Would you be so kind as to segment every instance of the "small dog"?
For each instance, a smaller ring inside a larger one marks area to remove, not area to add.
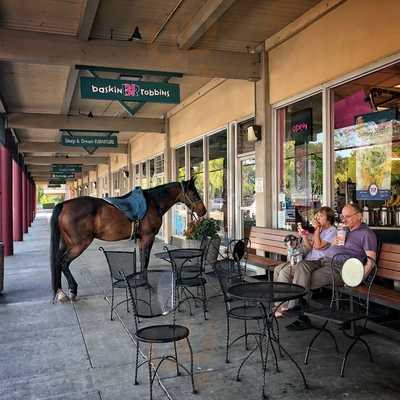
[[[302,239],[292,234],[288,234],[284,239],[284,242],[286,245],[288,249],[288,262],[290,262],[291,266],[294,266],[303,259],[303,254],[301,245]]]

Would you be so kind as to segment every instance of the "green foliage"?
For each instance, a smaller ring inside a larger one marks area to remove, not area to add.
[[[190,222],[187,229],[185,230],[184,234],[187,239],[197,240],[201,240],[203,237],[207,236],[212,238],[218,235],[216,234],[220,229],[218,221],[212,218],[204,218],[199,220]]]

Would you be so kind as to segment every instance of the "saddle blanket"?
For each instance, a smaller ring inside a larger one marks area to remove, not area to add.
[[[123,196],[119,197],[109,197],[104,199],[122,211],[131,221],[140,219],[139,220],[143,219],[147,211],[147,203],[142,190],[141,187],[135,187],[135,189]]]

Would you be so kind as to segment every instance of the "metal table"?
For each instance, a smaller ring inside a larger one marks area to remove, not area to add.
[[[174,249],[167,251],[156,253],[153,255],[157,258],[162,259],[168,262],[171,262],[170,258],[170,254],[174,259],[187,260],[200,257],[202,256],[203,250],[199,248],[180,248],[178,249]]]
[[[266,375],[269,349],[271,349],[274,357],[276,370],[279,371],[278,360],[275,347],[277,346],[280,354],[284,353],[291,361],[295,366],[301,375],[305,388],[309,388],[307,382],[302,370],[297,363],[280,342],[278,322],[274,315],[273,310],[274,303],[278,303],[301,298],[308,292],[302,286],[286,283],[265,281],[267,282],[243,282],[232,286],[227,290],[230,296],[247,301],[252,301],[257,303],[265,315],[263,330],[252,334],[256,339],[257,345],[245,358],[240,365],[237,374],[237,380],[240,381],[240,372],[245,363],[258,347],[260,351],[263,373],[263,399],[268,397],[265,392],[266,382]],[[276,325],[277,331],[274,330],[274,324]]]

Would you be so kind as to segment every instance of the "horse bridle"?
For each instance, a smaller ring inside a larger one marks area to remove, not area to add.
[[[184,187],[182,182],[180,182],[180,184],[184,200],[185,200],[188,202],[189,206],[188,206],[191,212],[191,213],[192,220],[195,216],[195,219],[199,219],[194,214],[194,209],[197,204],[203,201],[200,199],[196,201],[193,201],[187,194]]]

